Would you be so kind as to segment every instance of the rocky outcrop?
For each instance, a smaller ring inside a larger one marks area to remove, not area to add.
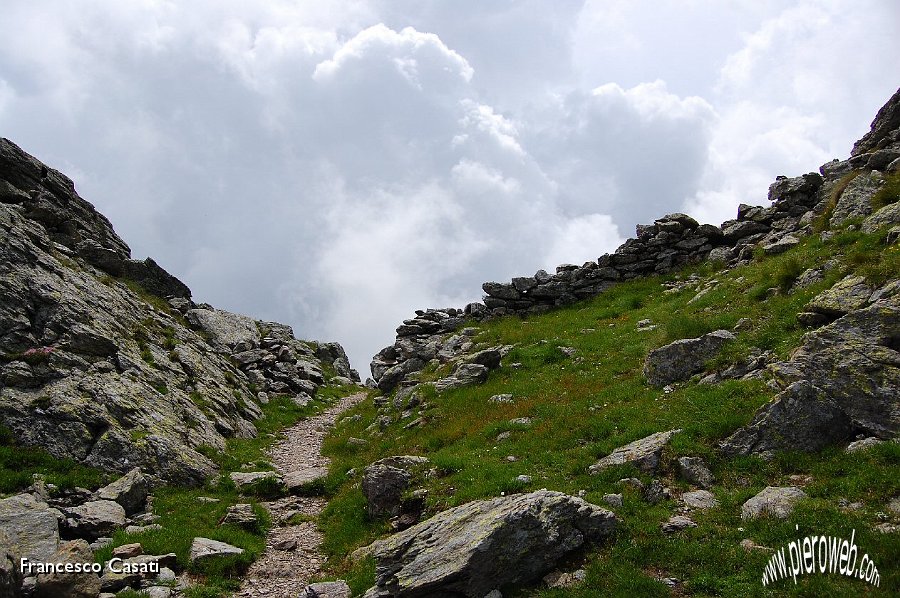
[[[367,502],[367,508],[369,515],[373,517],[394,516],[399,515],[403,509],[404,496],[410,486],[416,472],[429,462],[427,458],[415,456],[393,456],[375,462],[365,468],[361,483],[361,488]]]
[[[704,364],[717,355],[728,341],[734,340],[735,336],[731,332],[724,330],[718,330],[693,339],[682,339],[651,351],[646,359],[643,371],[648,383],[653,386],[661,387],[671,383],[688,379],[692,374],[702,371]]]
[[[609,455],[601,459],[589,468],[589,473],[595,475],[608,468],[619,465],[633,465],[644,472],[651,473],[655,472],[658,466],[662,452],[674,434],[679,433],[680,429],[669,430],[669,431],[656,433],[623,446],[616,449]]]
[[[493,590],[508,584],[524,583],[541,577],[552,569],[558,560],[588,543],[605,539],[615,530],[616,518],[611,512],[574,497],[546,490],[472,502],[445,511],[402,532],[375,543],[376,585],[366,593],[367,597],[388,596],[417,597],[458,595],[481,598]]]
[[[318,345],[297,340],[289,326],[256,320],[193,303],[189,289],[150,259],[136,262],[107,219],[76,194],[72,182],[4,139],[0,139],[0,326],[0,422],[20,445],[39,447],[59,458],[67,458],[111,472],[125,473],[137,466],[153,481],[198,485],[216,472],[215,464],[204,455],[224,448],[226,438],[255,436],[254,420],[261,415],[260,404],[270,394],[289,394],[303,401],[314,395],[318,386],[324,383],[323,366],[316,356]],[[346,357],[339,345],[328,345],[328,356]]]
[[[877,113],[871,125],[871,130],[855,143],[851,153],[852,157],[861,159],[866,158],[866,165],[879,151],[890,150],[900,144],[900,89],[898,89],[890,99]]]
[[[723,442],[720,447],[727,454],[751,454],[782,450],[816,451],[828,445],[864,434],[890,440],[900,434],[900,404],[897,400],[900,378],[900,293],[878,300],[867,307],[850,312],[828,325],[807,334],[789,361],[774,364],[769,368],[784,390],[770,403],[760,408],[751,422]]]

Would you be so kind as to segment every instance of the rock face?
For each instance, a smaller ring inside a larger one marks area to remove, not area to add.
[[[900,326],[900,294],[876,301],[870,306],[852,311],[828,325],[807,334],[789,361],[771,366],[774,375],[784,389],[771,403],[760,408],[750,423],[723,442],[721,447],[726,454],[747,454],[781,450],[815,451],[833,443],[851,439],[860,433],[888,440],[900,434],[900,404],[897,399],[900,382],[900,357],[898,341]]]
[[[653,473],[659,465],[661,453],[673,435],[681,430],[678,429],[656,433],[623,446],[616,449],[609,455],[601,459],[595,464],[589,467],[589,471],[593,476],[612,466],[627,464],[631,464],[648,473]]]
[[[724,330],[718,330],[693,339],[682,339],[651,351],[646,359],[644,367],[644,374],[649,384],[653,386],[661,387],[674,382],[687,379],[693,374],[701,371],[705,363],[719,353],[726,343],[735,338],[731,332]]]
[[[132,261],[128,245],[117,236],[108,220],[75,193],[72,181],[0,138],[0,411],[0,419],[19,444],[43,448],[53,455],[122,474],[138,466],[150,480],[199,485],[217,470],[203,452],[223,449],[226,438],[255,436],[253,421],[261,415],[256,392],[311,396],[323,382],[315,344],[298,341],[289,327],[239,316],[192,303],[190,289],[151,260]]]
[[[610,512],[580,499],[556,492],[541,490],[536,492],[473,502],[448,510],[375,544],[376,584],[366,595],[416,597],[461,595],[481,598],[494,589],[506,584],[523,583],[539,578],[551,570],[558,560],[586,543],[600,540],[612,534],[616,524],[615,516]]]

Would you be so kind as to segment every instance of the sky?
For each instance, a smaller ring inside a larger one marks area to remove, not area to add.
[[[634,227],[678,210],[713,225],[734,217],[739,203],[764,204],[768,185],[778,175],[798,176],[834,158],[844,158],[900,82],[900,3],[890,0],[543,0],[189,0],[41,0],[5,0],[0,39],[0,134],[73,179],[80,194],[107,216],[138,258],[150,256],[190,286],[196,300],[263,319],[290,323],[298,337],[341,342],[364,378],[372,355],[393,342],[396,325],[422,307],[461,307],[482,297],[481,283],[595,259],[634,235]]]

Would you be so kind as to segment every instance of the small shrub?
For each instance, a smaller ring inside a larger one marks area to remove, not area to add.
[[[774,275],[774,282],[781,292],[786,294],[792,287],[797,278],[802,274],[805,269],[803,265],[797,258],[792,256],[784,261],[777,270]]]

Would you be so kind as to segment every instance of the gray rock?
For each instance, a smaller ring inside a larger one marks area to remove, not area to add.
[[[688,528],[697,527],[697,525],[693,520],[686,516],[680,515],[675,515],[661,525],[662,531],[667,534],[670,534],[678,532]]]
[[[873,290],[863,277],[850,275],[846,277],[830,288],[813,298],[804,308],[807,312],[814,312],[824,314],[831,317],[838,317],[863,307],[867,304]]]
[[[616,465],[631,464],[648,473],[654,472],[658,466],[661,454],[664,448],[675,433],[680,432],[680,428],[668,431],[659,432],[635,441],[616,449],[609,455],[601,459],[589,468],[589,474],[595,475],[608,468]]]
[[[34,593],[35,598],[95,598],[99,595],[101,587],[100,578],[94,573],[50,573],[37,575]],[[93,555],[87,542],[79,539],[63,543],[54,554],[50,557],[49,562],[58,563],[93,563]]]
[[[865,217],[872,213],[871,198],[883,184],[884,180],[882,175],[874,171],[860,174],[849,183],[839,197],[830,221],[832,228],[840,225],[851,219]]]
[[[232,524],[250,530],[256,530],[259,524],[259,519],[253,510],[252,504],[236,504],[229,507],[221,521],[222,524]]]
[[[244,553],[243,549],[231,545],[226,543],[201,537],[195,537],[192,542],[189,556],[191,563],[198,563],[210,559],[214,559],[221,556],[238,555]]]
[[[644,369],[644,374],[649,384],[658,388],[674,382],[688,379],[693,374],[701,371],[705,363],[718,354],[727,342],[736,338],[731,332],[724,330],[718,330],[693,339],[682,339],[651,351],[645,360]]]
[[[434,383],[434,387],[438,392],[442,392],[456,388],[472,385],[480,384],[487,380],[489,369],[484,365],[473,363],[464,363],[459,365],[451,376],[439,380]]]
[[[301,596],[307,598],[350,598],[351,594],[351,590],[348,584],[343,579],[331,582],[321,582],[309,585],[305,589]]]
[[[20,555],[15,551],[10,538],[4,530],[0,527],[0,597],[7,598],[15,598],[20,595],[20,589],[23,581],[23,577],[20,565]]]
[[[679,473],[681,477],[690,483],[701,487],[707,489],[711,487],[714,479],[712,474],[701,457],[681,457],[678,459]]]
[[[605,494],[602,498],[603,502],[614,508],[621,508],[623,505],[623,498],[622,494]]]
[[[763,247],[764,251],[767,255],[777,255],[785,252],[799,245],[800,241],[798,238],[789,234],[784,236],[780,239]]]
[[[587,543],[604,539],[615,530],[616,520],[612,513],[582,500],[556,492],[541,490],[536,492],[473,502],[450,509],[393,536],[375,543],[376,586],[369,590],[368,596],[431,596],[450,595],[483,596],[499,586],[524,583],[540,578],[552,569],[558,560]]]
[[[111,536],[114,531],[125,526],[126,518],[125,509],[118,503],[108,500],[97,500],[64,510],[67,516],[66,525],[67,531],[77,537],[93,540],[105,536]]]
[[[861,226],[861,230],[866,233],[873,233],[882,228],[887,228],[895,225],[900,224],[900,202],[895,202],[883,207],[865,219]]]
[[[681,497],[682,500],[687,507],[694,509],[703,510],[715,508],[720,504],[712,493],[706,490],[696,490],[698,491],[687,492],[683,493]]]
[[[261,336],[254,320],[247,316],[232,313],[224,310],[210,309],[193,309],[188,311],[186,317],[189,322],[207,334],[211,342],[218,348],[229,351],[235,345],[239,343],[256,343]]]
[[[851,443],[844,449],[849,453],[854,453],[864,451],[874,446],[884,443],[886,441],[873,437],[869,437],[864,439],[858,440]]]
[[[870,131],[855,143],[851,152],[851,156],[856,156],[874,151],[890,140],[900,126],[900,89],[898,89],[882,108],[880,108],[871,125]]]
[[[770,487],[766,488],[743,504],[741,511],[741,517],[746,520],[766,516],[770,516],[781,519],[788,517],[792,512],[797,502],[802,498],[806,498],[806,494],[797,487]]]
[[[235,484],[239,490],[252,486],[263,480],[270,479],[274,480],[278,485],[283,483],[281,475],[274,471],[260,471],[258,472],[232,472],[229,477]]]
[[[38,501],[30,494],[21,494],[0,500],[0,533],[4,533],[9,542],[6,546],[13,552],[34,562],[47,562],[57,549],[59,542],[58,522],[56,516],[46,503]]]
[[[144,508],[149,491],[149,484],[139,468],[134,468],[124,476],[97,491],[97,499],[117,502],[124,508],[127,515],[139,512]]]
[[[374,462],[365,468],[361,483],[362,492],[366,498],[368,514],[373,517],[395,516],[401,513],[404,495],[410,486],[416,469],[428,463],[428,458],[414,456],[394,456]]]
[[[288,491],[293,494],[304,491],[303,490],[323,481],[328,476],[328,470],[324,467],[305,467],[305,468],[286,473],[284,476],[284,483]]]

